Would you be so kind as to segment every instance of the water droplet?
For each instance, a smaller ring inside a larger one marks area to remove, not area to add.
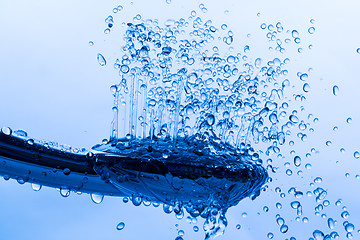
[[[120,222],[116,227],[117,231],[118,229],[119,231],[124,229],[125,227],[125,223],[124,222]]]
[[[8,127],[3,127],[2,129],[1,127],[1,132],[6,135],[11,135],[12,134],[12,130]]]
[[[290,203],[290,206],[294,209],[296,209],[300,207],[301,206],[299,201],[294,201]]]
[[[212,126],[215,122],[215,118],[213,114],[209,114],[207,117],[207,121],[210,126]]]
[[[348,211],[344,211],[341,213],[341,217],[345,219],[347,219],[349,216],[350,215]]]
[[[308,79],[308,74],[304,73],[300,75],[300,80],[305,81]]]
[[[133,194],[131,199],[134,206],[140,206],[142,202],[142,198],[141,196],[137,194]]]
[[[333,88],[333,94],[334,96],[338,96],[339,92],[339,87],[336,85],[334,85]]]
[[[71,172],[72,171],[68,168],[65,168],[63,171],[64,176],[65,175],[69,175]]]
[[[347,223],[345,226],[345,230],[346,232],[350,232],[354,231],[355,228],[353,224],[351,223]]]
[[[284,224],[284,226],[283,224],[280,228],[280,232],[282,233],[286,233],[288,230],[288,226]]]
[[[293,30],[292,33],[291,33],[293,38],[297,38],[299,35],[299,34],[297,30]]]
[[[308,92],[310,91],[310,85],[307,83],[306,82],[303,86],[303,91],[307,93]]]
[[[298,117],[294,115],[290,115],[289,120],[294,123],[298,123],[299,121]]]
[[[281,209],[282,209],[282,204],[278,202],[276,204],[276,208]]]
[[[70,189],[67,187],[60,187],[60,195],[63,197],[68,197],[70,194]]]
[[[309,33],[312,34],[315,32],[315,28],[314,27],[310,27],[308,30]]]
[[[100,194],[96,194],[92,193],[91,195],[90,193],[91,199],[95,204],[99,204],[103,201],[104,197],[104,195]]]
[[[315,230],[313,233],[313,235],[315,239],[316,240],[323,240],[324,238],[324,233],[319,230]]]
[[[314,183],[321,183],[322,182],[322,178],[321,177],[317,177],[314,179]]]
[[[331,218],[329,218],[327,222],[328,222],[328,226],[330,229],[334,229],[335,227],[336,222]]]
[[[28,179],[23,178],[19,177],[17,180],[18,183],[21,184],[25,184],[26,183]]]
[[[99,53],[98,52],[97,58],[98,62],[100,65],[101,66],[105,66],[106,65],[106,61],[103,55]]]
[[[43,186],[38,184],[32,183],[31,186],[34,191],[40,191],[42,187]]]

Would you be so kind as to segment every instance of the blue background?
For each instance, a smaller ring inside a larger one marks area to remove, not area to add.
[[[125,8],[115,16],[120,22],[128,20],[138,12],[144,18],[158,18],[160,23],[167,18],[187,17],[192,9],[198,10],[199,1],[172,0],[172,4],[166,4],[164,0],[126,2],[108,1],[36,1],[0,1],[0,125],[26,130],[32,138],[52,140],[78,147],[90,147],[110,135],[111,109],[113,100],[109,90],[110,85],[118,82],[117,73],[110,68],[101,68],[96,61],[97,52],[113,50],[114,46],[103,32],[105,25],[104,19],[112,13],[112,9],[120,4]],[[359,161],[353,158],[353,152],[360,149],[359,73],[360,55],[355,50],[360,47],[359,27],[360,19],[358,12],[360,5],[359,1],[237,1],[223,0],[219,1],[202,1],[208,9],[207,16],[217,24],[226,23],[233,30],[236,44],[245,44],[247,32],[261,37],[253,39],[253,46],[266,45],[267,41],[263,33],[259,35],[261,22],[281,22],[285,28],[293,28],[305,33],[310,25],[309,20],[314,18],[316,31],[310,40],[314,48],[303,55],[287,53],[287,58],[296,59],[295,68],[305,69],[311,66],[314,70],[309,81],[312,90],[307,94],[306,112],[313,114],[320,119],[308,141],[295,147],[296,151],[305,153],[313,146],[320,152],[311,159],[312,169],[296,180],[278,173],[266,192],[253,202],[247,199],[228,211],[229,226],[224,236],[218,239],[265,239],[268,232],[273,232],[276,239],[284,239],[275,222],[275,203],[281,201],[273,189],[277,186],[293,184],[310,190],[309,184],[317,175],[323,178],[323,188],[327,189],[331,206],[326,211],[327,215],[339,216],[340,208],[333,205],[340,197],[349,210],[351,222],[360,227],[359,180],[355,176],[360,173]],[[175,239],[178,229],[185,229],[185,239],[203,239],[203,232],[194,233],[191,229],[193,225],[176,219],[174,215],[167,215],[159,208],[141,206],[137,207],[122,203],[122,199],[106,197],[102,203],[96,206],[87,194],[79,195],[73,193],[67,198],[63,198],[56,190],[44,187],[38,192],[32,191],[30,184],[20,185],[13,180],[5,181],[0,179],[0,239]],[[292,234],[307,240],[315,228],[327,226],[325,220],[314,215],[311,203],[308,210],[309,223],[296,222],[293,210],[288,207],[281,213],[289,224]],[[332,88],[336,83],[340,88],[340,95],[335,97],[332,93]],[[116,231],[116,225],[122,221],[127,225],[123,231]],[[265,214],[262,210],[264,205],[269,206],[270,212]],[[333,144],[329,147],[324,144],[329,139]],[[339,219],[339,233],[344,233]],[[259,49],[258,56],[268,54]],[[88,41],[95,41],[95,46],[89,46]],[[345,122],[349,116],[353,121],[349,124]],[[340,128],[336,133],[331,129],[335,126]],[[238,222],[242,226],[239,231],[235,227]],[[340,153],[339,148],[345,148],[345,153]],[[197,225],[202,228],[200,219]],[[259,11],[262,17],[256,16]],[[355,239],[360,236],[356,232]],[[304,199],[304,209],[307,203]]]

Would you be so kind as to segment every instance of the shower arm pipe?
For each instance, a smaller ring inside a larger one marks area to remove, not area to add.
[[[0,131],[0,175],[7,179],[11,178],[16,180],[20,183],[28,182],[40,185],[59,189],[64,188],[77,192],[101,194],[111,196],[126,196],[111,184],[104,181],[97,174],[90,163],[87,155],[63,151],[40,144],[28,139],[5,134]]]

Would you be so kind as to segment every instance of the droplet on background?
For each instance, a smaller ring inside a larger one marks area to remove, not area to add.
[[[125,223],[124,222],[120,222],[116,227],[117,231],[118,229],[119,231],[124,229],[125,227]]]
[[[105,66],[106,65],[106,61],[103,55],[99,53],[98,52],[97,59],[100,66]]]
[[[306,82],[303,86],[303,91],[307,93],[308,92],[310,91],[310,85],[307,83]]]
[[[315,28],[314,27],[310,27],[308,30],[309,33],[312,34],[315,32]]]

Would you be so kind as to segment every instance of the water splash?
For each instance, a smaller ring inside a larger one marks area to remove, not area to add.
[[[111,136],[112,147],[99,146],[101,150],[107,149],[111,153],[142,156],[146,150],[145,146],[159,146],[154,150],[160,154],[157,158],[164,162],[172,158],[173,151],[184,146],[187,150],[194,149],[193,145],[186,146],[186,141],[195,139],[213,149],[213,142],[222,146],[230,146],[237,151],[245,148],[252,161],[260,165],[265,164],[261,159],[268,156],[266,169],[274,176],[279,170],[277,159],[286,159],[282,152],[288,142],[291,148],[298,137],[303,143],[307,141],[309,133],[315,132],[312,126],[320,120],[311,114],[304,117],[305,108],[302,104],[310,91],[311,69],[296,73],[300,83],[290,74],[292,60],[283,53],[293,48],[300,54],[313,48],[298,30],[285,28],[282,23],[261,23],[260,27],[269,42],[269,51],[277,57],[269,58],[254,55],[251,45],[245,43],[242,47],[234,46],[235,36],[225,23],[217,26],[203,16],[206,11],[192,11],[189,17],[176,20],[170,19],[162,25],[156,20],[144,20],[135,16],[132,22],[123,23],[124,41],[121,54],[114,63],[115,70],[119,71],[120,81],[110,88],[114,96],[114,118],[112,123]],[[320,215],[321,208],[329,206],[327,191],[319,187],[312,191],[304,192],[292,186],[287,193],[299,199],[305,196],[314,196],[316,204],[322,202],[322,207],[316,207],[315,215]],[[222,208],[217,208],[216,216],[208,215],[204,227],[206,238],[222,234],[227,224],[225,220],[219,221],[223,216]],[[284,163],[287,177],[303,176],[302,165],[308,171],[313,166],[306,161],[318,151],[312,147],[311,152],[305,154],[305,159],[299,156],[293,156],[295,169],[291,169],[289,162]],[[291,208],[296,210],[297,215],[296,220],[307,224],[310,218],[303,216],[303,204],[299,201],[291,201]],[[327,235],[315,228],[313,235],[316,239],[329,236],[334,237],[339,235],[335,231]],[[290,234],[291,226],[282,222],[279,226],[280,234]],[[102,173],[117,173],[118,169],[106,168]],[[164,204],[167,213],[173,211],[170,207],[178,203]],[[123,189],[122,182],[111,177],[113,183]],[[315,26],[311,26],[306,30],[312,36],[315,32]],[[333,93],[336,97],[339,92],[338,86],[334,86]],[[275,207],[280,210],[284,207],[279,201]],[[286,198],[286,193],[279,191],[280,198]],[[270,231],[267,236],[271,240],[274,234]],[[182,217],[181,211],[177,211],[176,215]],[[315,20],[311,18],[310,23],[315,25]],[[203,3],[198,8],[206,9]],[[326,145],[331,146],[331,141],[326,141]],[[220,229],[210,233],[209,229]],[[318,179],[313,184],[321,184]],[[276,221],[281,222],[280,214]],[[162,196],[160,202],[166,202]],[[301,87],[302,93],[296,92]],[[296,154],[293,149],[289,154]],[[264,191],[269,187],[265,186]]]

